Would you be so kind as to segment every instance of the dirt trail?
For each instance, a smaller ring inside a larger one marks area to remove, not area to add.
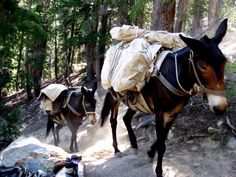
[[[232,177],[236,176],[236,151],[226,149],[219,140],[214,140],[211,135],[208,135],[203,125],[207,128],[209,125],[214,126],[218,119],[212,114],[208,110],[204,110],[202,106],[186,109],[179,117],[173,127],[171,138],[167,142],[167,150],[164,157],[163,165],[165,177]],[[114,157],[113,151],[110,124],[108,120],[102,129],[98,124],[91,126],[87,121],[79,128],[77,141],[79,146],[79,154],[83,156],[83,161],[86,165],[86,169],[87,177],[155,177],[156,156],[153,163],[148,161],[146,153],[152,142],[149,138],[139,140],[138,143],[139,149],[137,154],[134,153],[130,147],[128,136],[121,116],[125,113],[126,107],[122,106],[119,113],[117,133],[119,147],[122,153],[122,157]],[[45,141],[45,117],[38,117],[37,131],[34,123],[23,131],[25,135],[32,135],[44,142],[51,144],[53,144],[53,138],[51,134]],[[60,132],[61,142],[59,146],[63,148],[67,151],[70,141],[70,132],[66,126]],[[134,126],[138,124],[138,119],[134,119],[132,123]],[[139,138],[143,131],[141,128],[136,134],[137,134]],[[149,132],[154,133],[151,126]],[[210,122],[208,126],[206,121]]]

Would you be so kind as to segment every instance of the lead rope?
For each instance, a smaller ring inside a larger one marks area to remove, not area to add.
[[[177,52],[175,55],[175,64],[176,78],[178,84],[182,91],[188,94],[188,95],[192,95],[192,89],[189,91],[185,90],[182,86],[179,81],[178,72],[177,59]]]

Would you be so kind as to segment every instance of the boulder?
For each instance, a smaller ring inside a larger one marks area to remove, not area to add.
[[[20,137],[9,145],[6,149],[2,151],[1,156],[1,165],[5,166],[6,167],[10,167],[16,165],[25,167],[27,169],[32,172],[33,171],[42,170],[46,172],[52,172],[56,162],[66,159],[69,155],[62,148],[42,143],[37,139],[32,137]]]

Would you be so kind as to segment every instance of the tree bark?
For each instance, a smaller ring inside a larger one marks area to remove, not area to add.
[[[90,20],[91,26],[90,33],[93,38],[94,39],[89,39],[86,45],[85,46],[86,51],[85,52],[85,58],[87,63],[87,67],[86,71],[87,75],[87,82],[90,82],[95,79],[95,67],[96,69],[95,56],[96,50],[97,38],[98,20],[98,5],[96,1],[93,8],[93,12],[91,17],[90,18],[91,22]]]
[[[30,77],[31,75],[30,68],[29,64],[30,66],[29,57],[29,48],[30,47],[26,46],[25,53],[25,70],[26,84],[25,82],[26,86],[26,91],[28,100],[32,100],[33,99],[33,95],[31,91],[32,87],[30,83],[30,79],[31,81]],[[30,12],[32,8],[32,0],[29,0],[28,3],[28,8]],[[28,36],[26,37],[27,39],[25,40],[28,40]]]
[[[58,80],[58,51],[57,36],[57,31],[55,31],[54,42],[54,58],[55,56],[54,61],[54,69],[56,81],[57,84]]]
[[[21,67],[21,63],[23,59],[23,39],[24,35],[22,34],[20,34],[20,39],[19,52],[18,57],[17,68],[16,77],[16,81],[15,83],[16,91],[20,90],[19,89],[19,76]]]
[[[34,60],[32,68],[33,80],[33,84],[34,96],[38,97],[40,95],[41,87],[41,81],[43,69],[43,66],[46,55],[47,39],[47,37],[45,36],[38,39],[37,40],[35,45],[35,49],[33,53],[33,60]],[[44,10],[46,10],[49,8],[50,4],[50,0],[44,0],[42,4]],[[47,19],[46,16],[42,17],[44,18],[43,27],[44,31],[47,31],[48,27],[47,23]]]
[[[217,18],[217,8],[218,10],[217,4],[218,6],[217,0],[209,0],[208,13],[208,27],[210,27],[216,22]]]
[[[169,1],[157,0],[153,0],[153,5],[152,20],[152,24],[151,29],[154,30],[165,30],[169,32],[173,32],[174,23],[175,11],[175,0]]]
[[[130,22],[128,16],[128,8],[129,10],[128,6],[129,8],[128,0],[119,0],[118,3],[118,10],[117,17],[116,26],[122,26],[124,24],[130,24]]]
[[[108,10],[108,6],[104,4],[100,10],[101,17],[99,35],[97,50],[96,69],[96,77],[98,82],[102,81],[101,80],[101,71],[104,61],[105,49],[107,40],[108,22],[108,15],[109,17]]]
[[[34,88],[34,94],[37,98],[39,96],[41,88],[41,81],[43,68],[44,60],[46,56],[46,52],[47,38],[39,40],[36,43],[36,47],[34,52],[33,54],[34,64],[32,68],[34,69],[32,69]]]
[[[175,24],[175,30],[173,31],[177,32],[181,32],[183,31],[183,27],[185,18],[186,10],[188,1],[186,0],[179,0],[178,3],[177,12]]]
[[[203,5],[203,0],[195,0],[193,5],[194,7],[194,11],[193,15],[192,24],[191,35],[193,36],[200,32],[201,30],[202,23],[201,25],[201,23],[203,14],[203,10],[202,3]]]
[[[33,99],[33,95],[31,91],[32,87],[30,83],[31,78],[30,77],[31,75],[29,63],[30,63],[29,60],[29,50],[28,46],[26,46],[25,53],[25,70],[26,84],[25,82],[26,86],[25,86],[26,88],[27,98],[29,101]]]

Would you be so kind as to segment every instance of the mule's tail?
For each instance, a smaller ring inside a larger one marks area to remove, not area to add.
[[[101,113],[101,127],[103,126],[107,119],[112,108],[114,103],[114,99],[111,92],[107,92],[107,93],[105,97]]]
[[[47,137],[52,129],[53,132],[54,128],[54,123],[52,119],[48,117],[47,127],[46,132],[46,136],[44,137]]]

